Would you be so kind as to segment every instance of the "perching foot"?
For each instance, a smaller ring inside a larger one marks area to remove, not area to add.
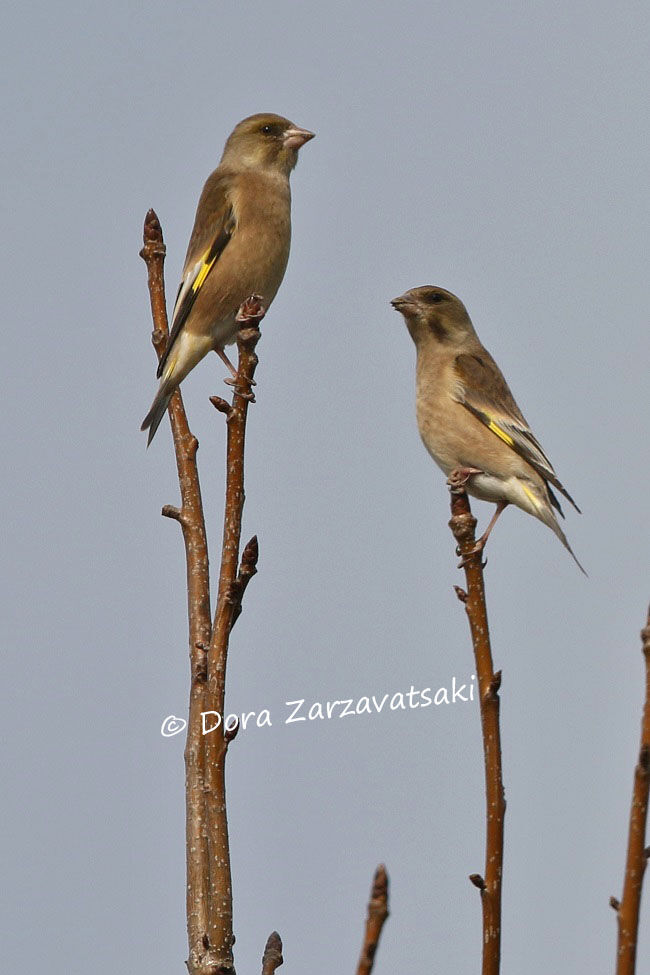
[[[460,467],[453,470],[447,479],[447,483],[452,493],[460,493],[465,489],[467,482],[472,475],[484,473],[481,470],[470,467]]]
[[[257,402],[254,394],[251,390],[250,392],[241,390],[237,385],[237,376],[234,377],[228,377],[224,378],[224,383],[232,387],[235,393],[242,398],[247,400],[250,402]]]

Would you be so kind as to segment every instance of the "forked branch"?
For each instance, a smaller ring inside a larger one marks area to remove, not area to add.
[[[244,492],[244,449],[246,420],[257,359],[254,351],[259,337],[259,323],[264,314],[260,296],[253,296],[240,308],[238,337],[239,367],[231,406],[215,396],[215,405],[226,414],[228,435],[223,546],[216,611],[213,624],[211,613],[207,540],[196,459],[198,441],[190,432],[179,389],[172,394],[169,409],[181,495],[181,508],[165,504],[162,514],[179,522],[183,531],[187,569],[189,634],[191,676],[190,705],[185,755],[186,783],[187,905],[189,955],[187,964],[190,975],[234,975],[231,878],[226,811],[225,778],[225,754],[238,729],[224,730],[225,672],[230,631],[241,610],[243,594],[257,567],[257,539],[253,537],[238,560]],[[165,252],[161,226],[153,209],[145,219],[143,257],[146,262],[154,328],[152,340],[159,359],[164,352],[168,336],[163,269]],[[218,731],[202,734],[201,711],[216,711],[222,720]],[[270,954],[276,968],[282,957]]]

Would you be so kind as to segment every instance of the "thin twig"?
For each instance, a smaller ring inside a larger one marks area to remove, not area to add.
[[[483,927],[483,946],[482,975],[498,975],[500,963],[501,919],[501,901],[505,804],[502,775],[499,717],[499,689],[501,681],[501,671],[494,673],[489,635],[483,573],[482,552],[474,552],[476,520],[472,515],[467,495],[463,489],[454,489],[451,494],[451,519],[449,524],[463,559],[466,581],[466,592],[456,587],[457,596],[464,603],[470,627],[478,679],[481,721],[483,741],[486,797],[486,848],[484,877],[474,873],[469,879],[480,890]]]
[[[270,935],[267,941],[263,955],[262,962],[262,975],[273,975],[276,969],[283,964],[282,947],[282,942],[278,933],[274,931]]]
[[[371,975],[375,956],[384,924],[389,915],[388,904],[388,876],[384,865],[380,863],[375,873],[369,902],[363,943],[357,969],[357,975]]]
[[[620,903],[613,897],[609,902],[617,912],[618,928],[617,963],[616,975],[634,975],[636,962],[639,916],[643,879],[650,850],[645,849],[645,842],[650,782],[650,612],[649,608],[646,626],[641,632],[642,646],[645,662],[645,697],[641,729],[641,742],[638,760],[635,770],[629,829],[627,854],[623,893]]]
[[[182,504],[180,509],[165,505],[162,514],[177,520],[182,528],[186,557],[191,685],[185,754],[186,782],[187,914],[189,953],[188,968],[191,975],[196,975],[207,968],[205,936],[208,929],[209,860],[205,818],[204,779],[204,759],[201,731],[201,716],[206,677],[206,649],[210,641],[212,628],[210,598],[208,551],[196,457],[199,442],[190,432],[180,391],[176,390],[172,397],[169,409]],[[164,351],[168,335],[164,280],[165,248],[161,226],[154,210],[147,212],[144,227],[144,245],[141,254],[147,266],[150,298],[154,328],[152,341],[159,360]]]
[[[238,583],[238,570],[242,515],[244,502],[244,456],[246,421],[249,402],[253,400],[252,383],[257,361],[255,349],[260,336],[259,327],[264,311],[260,297],[254,296],[243,304],[237,317],[239,328],[237,339],[239,356],[237,378],[231,407],[227,412],[222,409],[220,398],[216,405],[227,417],[226,493],[222,551],[217,602],[207,660],[208,679],[205,698],[205,709],[214,711],[224,719],[226,665],[230,634],[236,609],[241,603],[245,582]],[[234,736],[225,734],[222,726],[204,737],[205,751],[205,792],[210,864],[210,880],[208,936],[215,964],[214,972],[223,975],[234,973],[233,952],[232,891],[226,807],[225,762],[228,745]],[[242,567],[244,574],[253,575],[257,546],[256,541],[247,547],[247,568]]]

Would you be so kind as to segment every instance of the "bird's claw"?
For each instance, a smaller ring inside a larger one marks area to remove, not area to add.
[[[228,385],[235,387],[237,383],[237,373],[233,376],[224,378],[224,382]],[[247,381],[252,385],[250,386],[256,386],[257,384],[255,380],[251,379]]]
[[[467,557],[463,557],[458,563],[457,568],[462,569],[466,568],[467,562]],[[481,562],[481,568],[483,571],[487,565],[487,558]]]
[[[233,377],[224,377],[224,383],[232,387],[235,394],[240,396],[241,398],[253,403],[257,401],[253,392],[244,390],[237,386],[237,379]]]
[[[462,555],[459,545],[456,548],[456,554],[463,556],[458,563],[458,568],[464,568],[467,566],[469,558],[474,555],[481,553],[484,549],[486,540],[479,539],[471,549],[463,555]],[[484,569],[487,564],[487,558],[481,562],[481,568]]]
[[[236,317],[236,321],[241,329],[247,322],[253,320],[258,322],[266,315],[266,310],[263,297],[257,294],[253,294],[243,302],[238,311]]]
[[[451,493],[460,493],[465,490],[467,482],[472,475],[484,473],[481,470],[469,467],[462,467],[452,470],[447,480],[447,485],[449,486]]]

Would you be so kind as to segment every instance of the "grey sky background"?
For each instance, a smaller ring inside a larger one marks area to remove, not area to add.
[[[480,967],[480,905],[466,875],[483,869],[484,804],[479,709],[468,703],[285,726],[285,700],[323,701],[465,683],[474,671],[465,617],[451,587],[458,582],[444,479],[419,442],[414,416],[414,347],[389,300],[411,286],[435,283],[459,294],[582,514],[568,513],[566,533],[591,577],[585,580],[550,530],[509,509],[489,542],[487,582],[495,665],[503,669],[502,730],[507,808],[502,972],[536,974],[613,972],[616,930],[608,898],[620,894],[644,682],[639,636],[648,601],[647,101],[648,14],[642,3],[312,2],[64,3],[26,3],[4,13],[2,190],[4,510],[4,657],[3,968],[66,974],[185,971],[183,737],[161,738],[162,719],[186,711],[187,683],[184,560],[179,527],[159,514],[179,497],[167,420],[147,453],[139,425],[156,389],[145,268],[138,256],[144,214],[155,206],[168,244],[167,287],[173,298],[200,190],[235,122],[254,111],[274,110],[317,132],[293,176],[294,245],[285,282],[262,328],[257,404],[250,413],[245,534],[260,535],[260,567],[233,638],[228,683],[229,711],[270,710],[274,727],[242,731],[230,752],[228,779],[238,971],[255,973],[269,931],[283,935],[286,973],[354,971],[372,871],[384,860],[391,876],[391,909],[375,971],[475,973]],[[216,567],[222,515],[225,427],[207,397],[225,392],[223,367],[211,356],[183,384],[190,422],[197,435],[206,512]],[[637,970],[650,967],[650,918],[645,899]],[[493,509],[475,501],[481,529]]]

